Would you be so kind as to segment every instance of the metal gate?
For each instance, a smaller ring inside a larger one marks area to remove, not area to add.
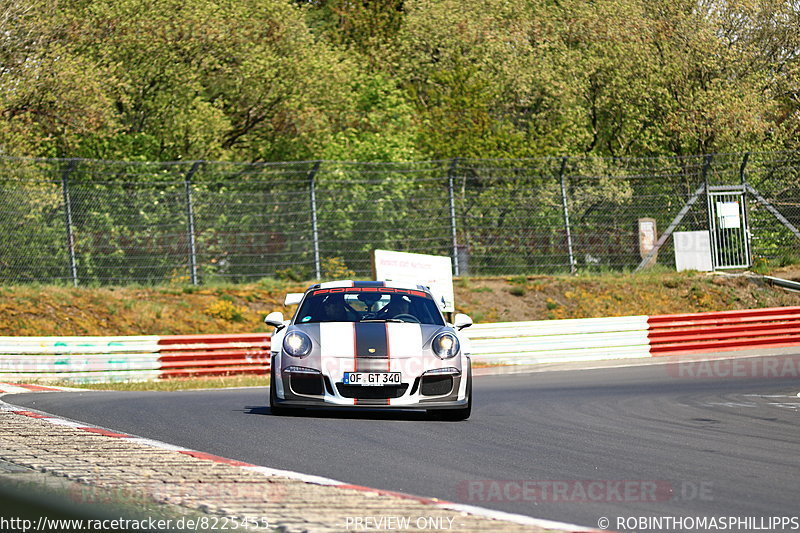
[[[752,264],[750,234],[747,218],[746,191],[745,186],[712,186],[707,189],[708,213],[712,260],[714,269],[739,268],[749,268]]]

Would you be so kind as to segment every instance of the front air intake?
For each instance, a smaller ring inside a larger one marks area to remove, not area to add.
[[[453,377],[449,375],[426,375],[421,378],[421,386],[420,391],[423,396],[439,396],[449,394],[453,388]]]
[[[318,396],[322,396],[324,393],[324,385],[321,375],[301,374],[291,374],[289,380],[291,391],[295,394],[299,395]]]

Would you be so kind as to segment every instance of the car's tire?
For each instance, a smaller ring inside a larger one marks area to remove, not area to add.
[[[471,363],[467,375],[468,380],[466,394],[468,402],[466,406],[450,409],[435,410],[431,413],[434,419],[446,421],[462,421],[467,419],[470,417],[472,408],[472,378]]]
[[[277,400],[275,371],[273,362],[271,362],[269,393],[270,399],[270,411],[272,415],[279,416],[284,416],[290,413],[291,409],[279,405]]]

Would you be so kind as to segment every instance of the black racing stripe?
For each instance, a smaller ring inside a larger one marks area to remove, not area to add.
[[[356,357],[384,358],[388,358],[388,342],[386,325],[380,322],[355,323]]]

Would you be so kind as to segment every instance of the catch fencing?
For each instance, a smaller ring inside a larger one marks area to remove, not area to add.
[[[655,219],[657,234],[667,238],[647,262],[674,266],[671,232],[708,230],[711,225],[709,203],[699,196],[716,188],[731,186],[743,191],[753,254],[767,259],[796,255],[800,236],[800,153],[765,153],[661,158],[550,158],[519,160],[454,160],[404,163],[350,163],[319,161],[286,163],[173,162],[153,163],[0,158],[0,283],[128,284],[201,283],[212,281],[251,281],[263,278],[315,279],[371,276],[371,250],[385,249],[453,257],[456,276],[544,274],[635,270],[643,261],[638,223],[641,218]]]

